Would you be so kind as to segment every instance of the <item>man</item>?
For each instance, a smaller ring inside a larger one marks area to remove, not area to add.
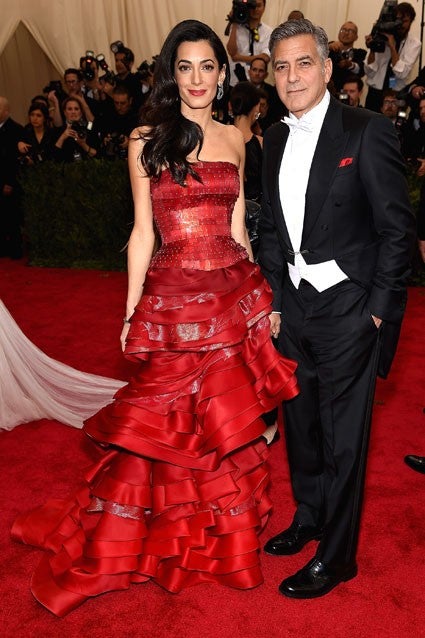
[[[340,91],[344,83],[348,77],[354,74],[360,78],[364,75],[364,60],[366,56],[366,50],[352,47],[358,38],[358,32],[357,25],[350,21],[348,21],[341,26],[338,36],[338,40],[329,42],[329,56],[332,61],[333,69],[331,78],[334,84],[336,91]]]
[[[395,33],[384,33],[385,41],[385,48],[383,52],[375,52],[371,49],[364,67],[369,88],[366,100],[366,108],[379,112],[382,101],[382,92],[389,87],[399,93],[406,85],[408,78],[419,55],[421,44],[419,40],[410,34],[410,27],[416,15],[414,8],[408,2],[403,2],[397,5],[396,17],[400,24]],[[366,44],[369,48],[373,40],[372,35],[367,35]]]
[[[381,112],[383,115],[391,120],[394,125],[396,121],[399,108],[399,101],[397,97],[397,93],[391,89],[389,89],[383,92],[383,98],[381,108]]]
[[[232,61],[231,65],[231,85],[235,85],[238,81],[247,79],[246,75],[248,72],[249,64],[254,58],[259,57],[263,58],[267,64],[270,59],[268,44],[272,28],[261,22],[262,17],[265,9],[266,0],[256,0],[256,6],[249,11],[249,21],[245,24],[241,24],[231,23],[229,38],[227,44],[227,50]],[[235,73],[235,65],[238,64],[242,67],[241,71],[245,74],[245,78],[237,77]]]
[[[80,69],[73,68],[67,68],[64,73],[64,83],[68,95],[77,98],[81,106],[81,108],[85,118],[88,122],[92,122],[95,118],[95,114],[97,114],[97,105],[95,100],[85,95],[83,90],[84,84],[83,77]]]
[[[291,112],[288,118],[267,130],[264,137],[262,218],[260,224],[259,262],[274,293],[271,334],[280,334],[280,348],[285,355],[297,361],[300,394],[284,406],[287,446],[292,485],[297,507],[291,526],[267,542],[265,552],[279,556],[298,553],[309,540],[321,539],[314,558],[296,574],[282,581],[279,592],[293,598],[319,597],[357,574],[356,553],[370,420],[378,361],[381,375],[387,375],[405,306],[406,280],[414,232],[402,160],[393,126],[382,116],[341,104],[329,95],[326,86],[332,72],[326,33],[307,20],[284,22],[272,32],[270,47],[278,95]]]
[[[267,115],[262,120],[261,127],[263,131],[273,123],[279,121],[285,112],[285,110],[277,94],[276,88],[265,81],[268,75],[267,63],[262,57],[257,57],[252,60],[249,66],[249,81],[258,89],[262,90],[267,94],[268,108]]]
[[[6,97],[0,96],[0,257],[5,256],[15,259],[22,257],[22,238],[21,234],[22,216],[19,204],[17,175],[18,169],[17,157],[18,153],[17,145],[22,135],[23,127],[10,117],[10,106]]]
[[[342,87],[342,91],[348,95],[349,105],[355,107],[361,107],[360,101],[364,85],[362,79],[354,75],[352,76],[348,76]]]
[[[104,116],[98,123],[102,139],[102,154],[110,158],[117,157],[123,159],[127,158],[129,139],[130,134],[136,127],[138,123],[138,119],[137,114],[132,107],[132,99],[127,88],[123,85],[119,85],[114,88],[112,95],[113,103],[113,112]]]
[[[117,85],[123,85],[128,89],[129,93],[133,100],[134,109],[138,110],[143,102],[143,95],[142,86],[140,81],[136,74],[132,73],[132,69],[134,62],[134,54],[132,50],[125,46],[121,46],[116,53],[114,53],[116,73],[116,79]]]

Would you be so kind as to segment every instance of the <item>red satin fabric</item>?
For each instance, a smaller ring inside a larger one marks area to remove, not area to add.
[[[251,588],[261,583],[258,535],[265,523],[271,506],[268,496],[267,449],[261,435],[265,427],[260,415],[297,393],[294,362],[282,358],[272,345],[269,334],[270,291],[258,268],[245,259],[232,263],[233,251],[226,266],[226,255],[220,257],[225,265],[210,271],[184,267],[151,268],[145,281],[144,294],[133,316],[125,355],[140,360],[139,373],[116,394],[115,401],[86,422],[85,433],[107,448],[100,462],[86,474],[84,486],[67,501],[53,501],[17,519],[12,530],[13,538],[50,550],[34,574],[31,587],[36,598],[56,615],[63,616],[89,597],[151,579],[173,593],[202,582],[214,582],[238,588]],[[228,208],[237,195],[234,167],[227,163],[216,163],[217,175],[207,183],[214,193],[220,189],[220,179],[232,184],[233,200],[227,192]]]

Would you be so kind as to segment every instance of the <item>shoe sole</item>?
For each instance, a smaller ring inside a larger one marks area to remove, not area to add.
[[[357,567],[356,567],[326,589],[316,593],[306,593],[300,592],[282,591],[279,587],[279,592],[286,597],[297,599],[308,599],[317,598],[325,595],[332,591],[336,587],[342,582],[346,582],[356,577],[358,572]]]

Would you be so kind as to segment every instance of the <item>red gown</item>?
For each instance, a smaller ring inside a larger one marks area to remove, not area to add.
[[[230,232],[231,215],[239,190],[238,169],[229,162],[197,162],[196,169],[203,183],[188,176],[186,188],[175,184],[166,169],[158,181],[152,181],[151,191],[154,219],[163,241],[147,273],[143,294],[132,318],[125,355],[140,360],[140,372],[116,394],[114,402],[89,419],[83,427],[87,435],[106,448],[101,461],[87,473],[85,485],[69,500],[51,502],[18,518],[12,529],[13,538],[49,550],[33,575],[31,589],[36,598],[51,611],[61,617],[90,597],[152,579],[172,593],[201,582],[215,582],[238,588],[250,588],[262,583],[258,536],[265,523],[271,506],[267,493],[268,473],[261,415],[296,394],[295,363],[282,357],[271,344],[269,319],[271,292],[258,267],[249,261],[245,250],[232,239]]]

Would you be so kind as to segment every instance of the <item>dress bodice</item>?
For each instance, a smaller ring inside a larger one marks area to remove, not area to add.
[[[231,265],[248,256],[246,250],[231,237],[231,221],[233,208],[239,194],[239,175],[237,167],[231,162],[214,161],[210,162],[197,162],[194,168],[203,181],[199,182],[188,174],[187,185],[183,187],[173,181],[169,170],[164,170],[158,181],[151,181],[151,194],[154,220],[161,237],[161,246],[152,261],[152,267],[179,267],[206,270],[211,270]]]

